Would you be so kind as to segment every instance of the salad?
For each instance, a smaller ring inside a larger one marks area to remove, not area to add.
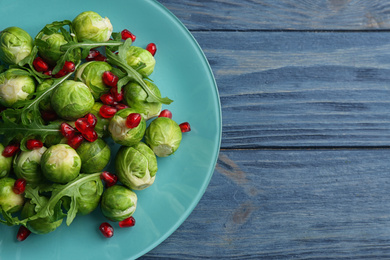
[[[178,124],[173,120],[171,111],[161,108],[173,101],[167,97],[162,97],[160,90],[150,77],[155,67],[157,47],[153,42],[144,47],[133,45],[137,37],[126,29],[114,33],[111,21],[90,10],[81,13],[72,20],[56,21],[48,24],[33,38],[21,28],[9,27],[0,32],[0,134],[1,138],[0,151],[0,223],[11,226],[20,225],[16,238],[21,242],[31,234],[46,234],[54,231],[65,222],[68,227],[78,215],[86,215],[98,208],[107,219],[98,228],[105,237],[112,237],[114,230],[112,222],[117,222],[120,228],[135,226],[133,215],[137,207],[137,190],[146,189],[154,183],[158,169],[157,158],[170,156],[179,148],[183,133],[192,130],[188,122]],[[112,155],[109,138],[121,147],[114,156],[115,172],[105,171]]]

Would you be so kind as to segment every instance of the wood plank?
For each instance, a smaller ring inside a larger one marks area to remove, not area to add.
[[[257,150],[221,151],[215,173],[207,190],[201,201],[183,225],[158,247],[146,255],[143,259],[276,259],[333,259],[337,258],[360,259],[390,259],[390,183],[389,164],[390,149],[361,150]]]
[[[171,11],[191,30],[308,30],[381,30],[390,28],[390,1],[376,0],[365,1],[351,0],[282,0],[278,1],[272,0],[212,0],[208,1],[190,0],[175,1],[171,0],[158,0]]]
[[[197,32],[193,34],[203,49],[211,65],[217,81],[223,112],[223,133],[222,148],[294,147],[331,146],[345,147],[354,146],[390,146],[390,65],[389,44],[390,33],[333,33],[287,32]]]

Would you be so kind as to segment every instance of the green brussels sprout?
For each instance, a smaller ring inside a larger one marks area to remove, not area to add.
[[[102,196],[101,203],[101,211],[105,217],[112,221],[121,221],[131,216],[135,212],[137,204],[137,195],[131,190],[126,187],[119,185],[113,185],[104,191]]]
[[[147,120],[148,120],[159,115],[162,107],[162,103],[158,102],[151,102],[147,101],[148,94],[144,90],[139,84],[134,82],[131,82],[124,86],[124,100],[127,105],[135,109]],[[150,89],[156,96],[161,97],[160,91],[156,85],[148,81],[144,81],[149,87]]]
[[[109,40],[111,36],[112,30],[113,32],[113,27],[110,21],[107,17],[103,18],[97,13],[92,11],[81,12],[73,21],[72,24],[74,30],[76,34],[77,39],[81,42],[87,40],[98,42],[105,42]]]
[[[136,144],[141,141],[144,135],[146,128],[146,122],[144,118],[141,118],[141,121],[137,127],[133,128],[128,128],[126,125],[126,120],[128,115],[132,113],[137,113],[139,112],[131,108],[128,108],[118,111],[112,118],[109,124],[109,131],[113,140],[117,143],[122,145],[129,146]]]
[[[78,68],[75,74],[75,79],[80,81],[87,85],[93,95],[95,100],[99,99],[101,95],[107,93],[110,89],[110,87],[105,85],[102,78],[104,71],[111,71],[112,67],[107,62],[99,61],[91,61],[86,63],[85,63]]]
[[[21,101],[29,99],[34,92],[36,87],[35,82],[33,78],[27,75],[21,75],[21,73],[25,73],[25,71],[20,69],[12,68],[0,74],[0,104],[6,107],[12,107],[17,101]]]
[[[49,217],[35,219],[27,222],[26,226],[32,233],[39,234],[46,234],[51,232],[58,228],[62,223],[64,219],[60,219],[58,220],[53,217],[55,216],[47,216]],[[21,216],[23,219],[28,218],[36,214],[35,207],[36,206],[29,201],[31,200],[28,200],[23,207],[22,211],[21,212]],[[49,199],[45,198],[47,197],[42,197],[42,200],[46,201],[46,204]]]
[[[103,185],[101,181],[89,181],[91,182],[87,182],[80,186],[79,190],[80,196],[77,197],[76,206],[77,204],[77,213],[81,215],[86,215],[90,213],[98,207],[103,191]],[[70,209],[70,205],[71,201],[70,197],[67,197],[67,196],[62,199],[64,208],[68,210]]]
[[[42,156],[41,161],[41,167],[43,175],[49,180],[53,182],[62,183],[66,183],[73,180],[79,175],[81,167],[81,161],[80,157],[77,153],[73,148],[66,144],[58,144],[52,146],[46,150]]]
[[[84,173],[93,173],[102,171],[110,161],[111,153],[110,147],[108,145],[103,139],[98,138],[95,142],[83,142],[76,150],[80,157],[82,162],[81,167],[81,171]]]
[[[1,179],[0,180],[0,206],[4,211],[9,213],[13,213],[17,212],[22,209],[24,202],[24,198],[22,194],[16,194],[13,190],[15,179],[9,177],[5,177]]]
[[[95,115],[97,119],[97,122],[94,129],[97,132],[98,136],[98,137],[102,138],[108,136],[109,134],[108,128],[110,120],[111,119],[105,118],[104,118],[101,116],[99,111],[103,104],[99,102],[95,102],[95,103],[90,112],[91,113]]]
[[[64,53],[64,52],[60,50],[61,46],[68,43],[65,39],[63,35],[59,33],[55,33],[47,35],[45,34],[39,39],[42,41],[46,43],[47,44],[42,45],[38,45],[38,52],[40,57],[42,58],[51,65],[55,65],[60,58]],[[73,59],[68,59],[71,60]]]
[[[5,146],[4,148],[3,144],[0,144],[0,178],[7,177],[9,174],[11,170],[13,157],[4,157],[2,154],[4,150]]]
[[[47,149],[46,147],[40,147],[42,148],[27,151],[23,151],[13,159],[13,166],[15,175],[19,178],[23,178],[29,183],[37,183],[41,182],[43,177],[41,171],[41,158],[43,154]]]
[[[127,52],[126,55],[126,60],[127,64],[135,69],[138,69],[141,65],[145,66],[137,71],[145,77],[147,77],[151,75],[154,69],[156,61],[155,60],[154,56],[148,51],[140,47],[136,46],[131,46]]]
[[[42,99],[39,104],[40,109],[44,111],[48,111],[52,110],[51,104],[50,101],[50,96],[48,95]],[[37,86],[36,91],[39,92],[44,91],[51,87],[53,85],[54,81],[53,79],[47,79]]]
[[[22,60],[31,54],[33,46],[33,40],[31,36],[27,32],[20,28],[16,27],[9,27],[0,32],[0,58],[4,63],[12,65],[16,65]]]
[[[153,184],[157,170],[157,161],[156,156],[152,150],[148,146],[142,142],[135,145],[130,147],[122,146],[119,150],[116,156],[115,161],[115,165],[116,173],[120,182],[126,186],[134,190],[141,190],[146,188]]]
[[[71,120],[75,120],[87,114],[92,108],[95,102],[93,97],[87,86],[84,83],[72,80],[67,80],[55,88],[51,96],[51,105],[57,115],[64,119]]]
[[[181,130],[179,126],[176,122],[169,118],[165,117],[159,117],[152,121],[146,130],[145,135],[145,143],[150,146],[153,151],[157,156],[162,157],[166,157],[174,153],[178,148],[180,144],[182,138],[182,134]]]

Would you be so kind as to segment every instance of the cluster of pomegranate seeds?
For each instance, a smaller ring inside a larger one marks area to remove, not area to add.
[[[184,123],[179,124],[179,126],[181,130],[182,134],[183,133],[191,131],[191,128],[189,123],[188,122],[184,122]]]
[[[130,227],[134,226],[135,225],[135,221],[134,217],[130,216],[130,217],[124,220],[120,221],[118,222],[120,223],[118,223],[121,228]]]
[[[152,43],[149,43],[146,48],[146,50],[150,52],[153,56],[156,54],[157,49],[156,44]]]
[[[158,117],[166,117],[172,119],[172,113],[167,109],[163,110],[162,110],[159,115]]]
[[[24,193],[26,186],[26,180],[22,178],[20,178],[16,180],[13,187],[13,192],[16,194],[20,194]]]
[[[33,62],[33,66],[37,72],[45,72],[49,71],[49,67],[48,63],[47,63],[40,57],[36,57]]]
[[[114,229],[113,228],[109,223],[105,222],[103,222],[99,227],[99,229],[103,235],[107,238],[111,238],[112,237],[114,233]]]
[[[89,53],[87,57],[86,56],[86,61],[106,61],[107,59],[104,55],[99,52],[98,50],[92,49]]]
[[[105,171],[101,173],[100,178],[101,179],[105,182],[107,187],[110,187],[116,184],[118,180],[118,177],[114,174],[111,173],[107,171]]]
[[[5,147],[2,153],[3,156],[6,157],[11,157],[15,155],[20,149],[20,145],[16,143],[12,144],[10,144]]]
[[[63,122],[60,127],[60,131],[63,136],[68,140],[68,145],[75,149],[76,149],[80,146],[84,139],[90,142],[95,142],[98,138],[98,134],[94,129],[97,123],[97,119],[95,115],[89,113],[82,118],[77,119],[75,123],[76,129],[67,123]]]
[[[126,119],[126,126],[131,129],[136,127],[140,124],[142,117],[139,113],[132,113],[128,115]]]
[[[31,150],[38,149],[43,147],[43,145],[42,141],[35,139],[29,139],[28,141],[27,139],[26,146],[28,150]]]
[[[22,225],[19,229],[17,233],[17,237],[16,237],[18,241],[24,241],[31,233],[31,231],[26,228],[26,227]]]
[[[129,31],[130,30],[125,29],[121,31],[121,34],[122,40],[127,40],[125,39],[131,38],[131,39],[133,43],[136,39],[136,36]]]
[[[63,68],[57,73],[53,76],[56,78],[59,78],[64,76],[70,73],[74,72],[75,68],[75,64],[74,63],[70,61],[66,61],[64,64]]]

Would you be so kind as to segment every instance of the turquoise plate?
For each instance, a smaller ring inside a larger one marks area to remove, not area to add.
[[[179,20],[159,3],[149,0],[134,0],[130,1],[120,0],[105,1],[101,0],[64,0],[40,1],[14,0],[10,1],[2,1],[0,11],[0,29],[12,26],[18,26],[29,32],[33,37],[45,24],[66,19],[72,20],[76,15],[84,11],[91,10],[109,18],[114,26],[114,31],[120,31],[127,28],[137,36],[134,45],[144,47],[150,42],[156,43],[158,49],[155,57],[157,62],[154,73],[150,76],[161,90],[163,96],[167,96],[175,101],[170,105],[162,107],[172,111],[174,120],[179,123],[187,121],[191,124],[192,131],[184,134],[181,146],[172,157],[158,159],[159,170],[154,184],[146,190],[137,192],[139,200],[137,209],[134,215],[136,222],[135,227],[122,229],[115,223],[111,222],[115,229],[115,235],[109,239],[104,238],[98,230],[99,224],[106,220],[100,213],[99,209],[87,216],[80,216],[68,227],[64,224],[54,232],[46,235],[32,235],[22,242],[16,240],[17,227],[0,226],[0,259],[9,259],[135,259],[150,251],[170,235],[183,223],[202,197],[213,173],[219,152],[221,133],[221,114],[218,90],[210,67],[200,47],[186,28]],[[114,151],[119,147],[113,146]]]

